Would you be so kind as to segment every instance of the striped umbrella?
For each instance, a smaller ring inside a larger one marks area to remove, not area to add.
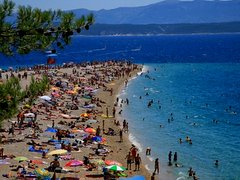
[[[108,166],[104,167],[106,168],[113,171],[122,171],[126,170],[126,168],[122,166],[114,165],[110,165],[112,166]]]
[[[111,165],[115,165],[122,166],[122,164],[116,161],[112,160],[105,160],[105,164],[109,166]]]

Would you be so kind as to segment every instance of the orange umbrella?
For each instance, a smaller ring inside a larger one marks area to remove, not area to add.
[[[122,164],[116,161],[112,160],[105,160],[105,164],[109,166],[111,165],[115,165],[122,166]]]
[[[87,128],[83,131],[90,133],[91,134],[95,134],[96,132],[96,130],[92,128]]]
[[[30,159],[31,163],[36,164],[45,164],[47,163],[41,160],[31,160]]]
[[[55,87],[52,87],[51,90],[59,91],[59,88]]]
[[[76,94],[78,92],[71,90],[69,90],[65,93],[70,94]]]
[[[92,115],[87,113],[83,113],[79,115],[82,117],[90,117]]]
[[[71,132],[74,133],[81,133],[85,131],[78,129],[77,129],[72,129]]]

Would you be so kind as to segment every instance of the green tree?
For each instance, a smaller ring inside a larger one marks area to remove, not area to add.
[[[74,33],[80,33],[83,28],[88,30],[90,25],[94,24],[94,18],[93,14],[89,14],[87,17],[83,16],[79,18],[75,17],[74,13],[70,12],[63,12],[60,10],[55,11],[51,10],[43,11],[37,8],[33,8],[29,6],[19,6],[16,14],[12,13],[15,7],[15,3],[10,0],[4,0],[0,5],[0,52],[8,56],[13,55],[16,53],[22,54],[26,54],[30,52],[30,51],[51,49],[54,54],[57,48],[63,48],[70,43],[71,37]],[[16,19],[12,22],[6,19],[13,16],[16,15]]]
[[[22,98],[22,93],[20,83],[18,78],[12,77],[14,78],[10,78],[6,83],[2,84],[0,84],[0,125],[1,127],[1,122],[5,119],[10,118],[17,113],[18,109],[18,105],[20,101]]]

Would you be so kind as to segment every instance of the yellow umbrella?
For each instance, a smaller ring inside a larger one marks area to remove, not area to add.
[[[63,149],[56,149],[58,150],[54,150],[48,153],[47,155],[59,155],[67,153],[67,150]]]
[[[25,103],[24,108],[27,108],[28,109],[32,107],[28,104],[26,104]]]
[[[78,129],[77,129],[72,129],[71,132],[74,133],[80,133],[85,131]]]

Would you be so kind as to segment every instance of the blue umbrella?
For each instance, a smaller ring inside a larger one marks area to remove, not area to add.
[[[102,137],[98,136],[95,136],[91,139],[94,141],[98,142],[102,141]]]
[[[49,127],[44,131],[47,132],[56,133],[58,131],[56,129]]]

